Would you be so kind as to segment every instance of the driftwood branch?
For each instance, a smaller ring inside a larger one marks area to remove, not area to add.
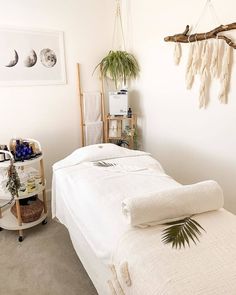
[[[188,34],[189,30],[189,26],[187,25],[185,30],[183,33],[165,37],[164,40],[167,42],[174,42],[187,43],[191,42],[202,41],[208,39],[216,38],[224,40],[227,44],[235,49],[236,49],[236,43],[234,42],[229,38],[225,36],[220,34],[221,33],[226,31],[235,30],[236,28],[236,23],[232,23],[227,25],[222,25],[208,32],[204,33],[202,33]]]

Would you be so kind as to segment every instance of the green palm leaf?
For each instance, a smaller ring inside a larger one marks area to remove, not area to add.
[[[100,161],[92,163],[95,165],[93,166],[102,167],[109,167],[116,166],[116,164],[114,163],[108,163],[103,161]]]
[[[169,227],[163,230],[162,237],[162,242],[165,244],[172,244],[172,248],[178,248],[185,247],[186,243],[190,248],[190,241],[194,242],[195,245],[197,241],[199,241],[198,237],[202,234],[201,233],[200,229],[205,231],[203,227],[196,221],[189,217],[184,218],[184,219],[168,223]]]

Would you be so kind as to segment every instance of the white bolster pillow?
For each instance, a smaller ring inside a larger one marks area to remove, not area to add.
[[[122,203],[122,211],[129,224],[133,226],[149,226],[168,222],[184,218],[185,217],[209,211],[217,210],[223,207],[224,201],[223,192],[218,183],[212,180],[210,180],[190,185],[186,185],[150,194],[149,196],[143,197],[134,197],[126,198]]]

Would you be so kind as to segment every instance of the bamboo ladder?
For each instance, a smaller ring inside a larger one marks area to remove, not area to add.
[[[84,147],[86,143],[85,137],[85,133],[84,128],[85,128],[84,115],[84,109],[83,94],[83,90],[81,84],[80,63],[77,63],[77,70],[78,88],[79,99],[80,109],[80,122],[81,134],[82,142],[81,140],[82,146],[83,147]],[[101,97],[101,120],[103,123],[103,143],[105,140],[105,113],[104,94],[104,82],[102,77],[101,79],[101,87],[100,91]]]

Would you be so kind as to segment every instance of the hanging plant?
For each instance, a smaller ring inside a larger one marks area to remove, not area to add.
[[[140,71],[138,63],[136,59],[133,54],[129,53],[126,51],[113,51],[111,50],[106,57],[103,58],[100,63],[96,66],[95,71],[99,66],[102,76],[102,78],[108,78],[113,80],[117,89],[119,83],[125,85],[127,84],[127,81],[132,79],[136,79]]]
[[[116,6],[115,22],[113,36],[112,48],[109,52],[100,62],[96,67],[94,71],[99,67],[101,74],[102,78],[109,79],[113,80],[115,84],[116,90],[120,86],[126,86],[128,80],[136,79],[138,75],[140,70],[139,65],[134,55],[126,51],[125,46],[125,41],[122,21],[120,5],[120,0],[116,0],[117,5]],[[115,43],[118,39],[118,32],[120,31],[122,39],[116,45]]]

